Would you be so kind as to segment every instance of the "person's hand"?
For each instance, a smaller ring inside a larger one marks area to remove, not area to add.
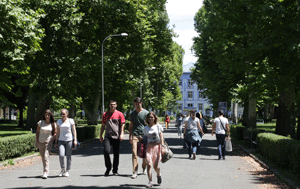
[[[214,134],[212,131],[211,135],[213,136]]]
[[[124,140],[124,134],[121,134],[120,137],[120,141]]]
[[[103,141],[103,137],[101,135],[99,139],[102,144]]]
[[[132,143],[132,137],[129,137],[129,141],[131,145]]]
[[[77,140],[74,140],[74,146],[77,146]]]
[[[202,130],[202,136],[206,135],[205,134]]]
[[[55,148],[58,148],[58,144],[56,142],[55,144]]]

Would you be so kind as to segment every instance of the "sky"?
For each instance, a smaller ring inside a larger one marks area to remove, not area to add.
[[[183,60],[183,65],[187,64],[192,62],[195,63],[197,59],[193,54],[191,51],[191,48],[193,44],[193,42],[192,38],[198,35],[194,29],[194,17],[195,15],[202,6],[203,4],[203,0],[168,0],[166,7],[169,16],[170,22],[170,26],[172,29],[174,24],[175,26],[174,31],[180,36],[172,39],[176,42],[185,50],[185,54]]]

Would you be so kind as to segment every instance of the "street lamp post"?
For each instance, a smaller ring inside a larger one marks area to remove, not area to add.
[[[102,114],[103,114],[105,110],[104,99],[104,68],[103,63],[104,53],[103,46],[106,39],[110,37],[117,36],[128,36],[128,34],[126,33],[122,33],[120,34],[110,35],[105,38],[102,43]]]

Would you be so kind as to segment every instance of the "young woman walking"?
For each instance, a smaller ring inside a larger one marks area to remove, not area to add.
[[[161,160],[161,152],[162,148],[161,145],[164,145],[163,134],[163,129],[161,125],[156,122],[158,122],[158,118],[155,114],[154,112],[151,112],[147,114],[146,118],[146,122],[147,126],[144,129],[144,134],[147,138],[146,161],[147,159],[147,172],[149,180],[149,184],[145,187],[150,188],[153,186],[151,169],[152,165],[157,174],[157,180],[158,184],[161,184],[162,180],[160,169],[158,165]]]
[[[39,153],[40,153],[43,165],[43,173],[42,178],[47,179],[47,178],[49,174],[49,166],[50,152],[52,148],[53,140],[55,139],[56,135],[56,131],[55,122],[52,113],[49,109],[46,109],[43,118],[37,123],[36,138],[36,143],[39,149]]]
[[[73,119],[68,118],[68,110],[66,109],[62,109],[61,112],[62,119],[59,119],[57,122],[58,128],[57,126],[57,131],[55,147],[59,149],[59,158],[61,167],[61,171],[59,175],[57,176],[61,177],[63,176],[68,177],[69,175],[69,171],[71,168],[71,160],[72,148],[73,138],[74,136],[74,146],[77,146],[77,135],[75,125],[75,123]],[[64,160],[65,154],[67,158],[67,167],[65,170],[65,165]],[[73,136],[72,135],[73,132]]]

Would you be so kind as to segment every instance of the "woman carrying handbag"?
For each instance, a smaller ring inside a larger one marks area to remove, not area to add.
[[[157,183],[161,185],[162,179],[160,169],[158,166],[159,162],[160,162],[162,157],[161,156],[162,145],[164,145],[163,134],[163,129],[161,125],[156,122],[158,122],[158,118],[155,114],[154,112],[151,112],[147,114],[146,118],[146,122],[147,126],[144,129],[144,136],[147,136],[147,146],[146,153],[147,171],[149,182],[146,187],[149,188],[153,187],[152,176],[151,169],[153,165],[153,167],[157,174]]]

